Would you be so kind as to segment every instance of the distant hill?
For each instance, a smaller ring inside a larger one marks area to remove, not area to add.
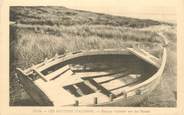
[[[128,27],[139,28],[146,27],[154,25],[167,24],[163,22],[162,22],[145,19],[139,19],[124,17],[120,16],[116,16],[105,14],[91,12],[87,11],[75,10],[59,6],[55,6],[45,7],[44,6],[36,7],[32,6],[28,7],[12,6],[14,7],[10,7],[10,21],[14,21],[18,23],[25,24],[38,25],[42,25],[55,26],[53,25],[59,26],[63,25],[67,26],[76,25],[101,25],[120,26]]]

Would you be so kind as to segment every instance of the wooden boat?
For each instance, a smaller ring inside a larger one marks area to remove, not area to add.
[[[51,59],[47,59],[43,62],[39,64],[33,66],[25,70],[17,68],[17,75],[22,85],[25,90],[30,96],[38,105],[49,106],[115,106],[113,105],[130,106],[136,104],[140,102],[147,96],[152,92],[159,83],[166,63],[167,52],[166,51],[166,40],[165,44],[162,49],[161,57],[160,59],[154,56],[148,52],[140,48],[136,48],[116,49],[92,50],[88,51],[81,51],[63,55],[57,55]]]

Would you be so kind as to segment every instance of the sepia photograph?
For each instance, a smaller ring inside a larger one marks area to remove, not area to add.
[[[76,2],[66,2],[62,5],[58,5],[16,6],[9,6],[9,106],[13,107],[22,106],[35,106],[72,107],[79,107],[83,106],[88,107],[168,107],[177,108],[177,37],[176,2],[172,0],[158,4],[160,0],[140,0],[138,3],[133,0],[118,0],[112,4],[111,2],[101,3],[94,0],[96,4],[90,4],[86,2],[76,4]],[[131,6],[133,2],[135,6]]]

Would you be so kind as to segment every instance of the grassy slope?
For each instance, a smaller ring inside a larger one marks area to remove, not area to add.
[[[131,18],[116,16],[109,15],[105,14],[96,13],[84,11],[74,10],[63,7],[47,7],[47,9],[44,8],[46,7],[35,7],[37,8],[29,7],[14,7],[10,9],[10,14],[11,12],[10,19],[12,21],[17,21],[21,23],[27,24],[38,25],[47,25],[52,26],[57,25],[55,26],[66,25],[66,26],[73,25],[85,25],[83,24],[92,25],[112,25],[114,26],[141,27],[145,26],[144,27],[152,25],[157,25],[161,24],[161,22],[149,20],[142,20]]]
[[[161,43],[161,38],[156,34],[159,32],[163,32],[167,37],[170,43],[169,50],[169,59],[164,77],[165,82],[162,83],[148,100],[139,106],[175,106],[175,100],[173,91],[176,91],[176,83],[169,85],[172,81],[176,81],[176,34],[175,25],[149,20],[143,20],[124,17],[114,16],[109,15],[69,9],[62,7],[10,7],[10,20],[17,22],[17,26],[11,26],[10,44],[11,58],[11,73],[13,74],[16,67],[24,68],[29,67],[32,63],[36,64],[44,60],[45,57],[51,57],[55,55],[55,53],[64,54],[62,53],[69,52],[79,50],[96,49],[113,48],[123,48],[129,46],[135,46],[138,44],[142,44],[147,49],[153,49],[157,48]],[[169,93],[170,98],[164,97]],[[160,103],[161,100],[164,103]]]

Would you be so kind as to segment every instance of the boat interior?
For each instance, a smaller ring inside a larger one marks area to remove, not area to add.
[[[40,88],[45,92],[48,97],[53,97],[56,103],[71,104],[77,99],[80,103],[86,104],[90,104],[95,103],[94,101],[90,102],[90,99],[93,100],[97,98],[99,103],[108,102],[108,101],[119,97],[123,95],[125,90],[130,87],[140,83],[151,77],[155,73],[157,72],[158,68],[147,62],[134,55],[120,55],[103,55],[83,56],[69,60],[63,62],[50,67],[40,72],[44,78],[48,82],[44,82],[44,80],[40,79],[37,74],[30,74],[28,77]],[[66,96],[71,102],[65,100]],[[54,95],[58,95],[59,97],[55,97]],[[60,93],[59,95],[59,91],[61,91]],[[52,87],[54,88],[47,88]]]

